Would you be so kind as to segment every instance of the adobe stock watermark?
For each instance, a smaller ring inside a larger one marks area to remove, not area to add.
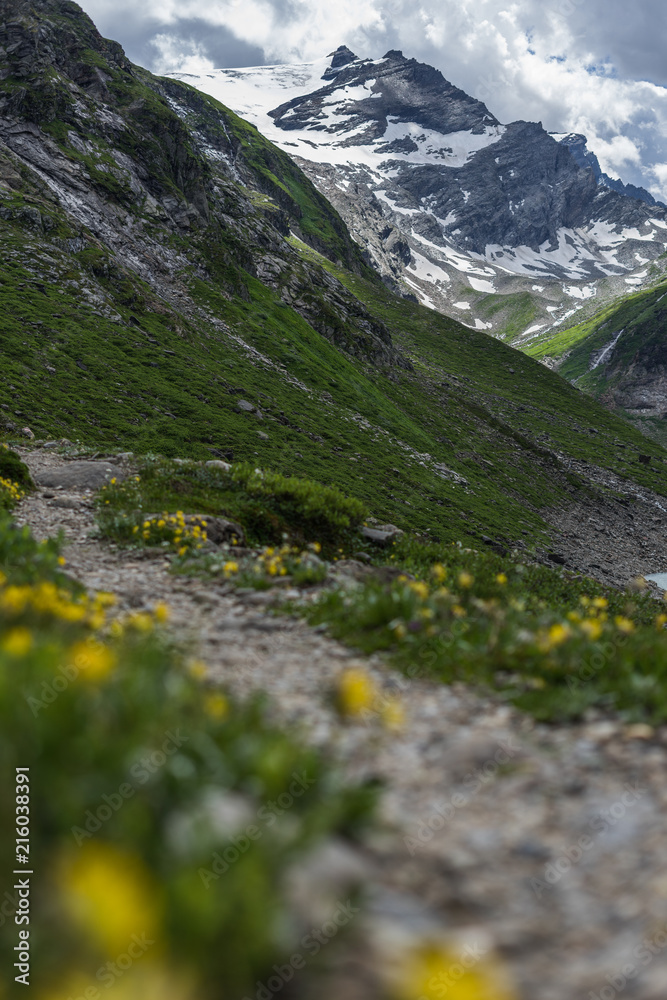
[[[632,963],[625,963],[619,971],[606,975],[607,984],[597,991],[590,991],[587,1000],[613,1000],[640,974],[642,967],[648,967],[657,955],[663,952],[667,946],[667,925],[665,925],[650,938],[646,938],[633,949],[632,957],[636,959],[638,964]]]
[[[488,954],[489,948],[483,948],[478,942],[473,942],[465,947],[458,957],[457,961],[451,963],[449,967],[441,971],[430,979],[426,985],[429,992],[429,997],[423,995],[415,1000],[428,1000],[432,997],[445,998],[452,990],[457,990],[457,984],[463,979],[467,972],[480,962]]]
[[[610,829],[623,820],[629,810],[645,795],[647,790],[636,783],[632,785],[628,783],[622,795],[610,808],[599,813],[589,821],[588,827],[593,835],[584,834],[578,838],[577,842],[564,848],[557,859],[546,864],[542,878],[532,877],[530,883],[538,899],[553,888],[564,876],[570,872],[595,845],[598,838],[605,835]]]
[[[304,969],[309,959],[315,957],[339,932],[345,926],[359,913],[359,908],[348,899],[345,903],[340,902],[329,920],[325,921],[319,928],[312,928],[299,942],[302,950],[292,954],[284,965],[273,965],[272,974],[265,982],[258,981],[253,997],[246,996],[242,1000],[270,1000],[284,988],[294,977],[295,973]]]
[[[142,958],[156,942],[148,937],[147,933],[133,934],[128,943],[126,950],[119,955],[112,961],[107,962],[96,971],[95,978],[104,989],[110,989],[129,971],[136,962]],[[90,985],[78,996],[70,995],[66,1000],[99,1000],[103,995],[102,989],[95,985]]]
[[[73,826],[71,832],[78,847],[87,839],[92,838],[111,817],[122,808],[125,802],[135,795],[139,787],[147,783],[152,776],[189,740],[188,736],[182,734],[180,730],[172,731],[165,732],[165,738],[160,747],[139,759],[129,770],[129,776],[134,780],[122,783],[117,790],[102,795],[100,804],[96,807],[86,810],[84,826]]]
[[[521,749],[521,745],[513,743],[513,737],[509,736],[506,740],[499,741],[498,748],[493,756],[483,764],[466,775],[462,783],[464,790],[456,792],[448,799],[435,804],[428,818],[420,820],[416,835],[404,837],[404,842],[409,854],[413,856],[430,842],[433,838],[454,816],[457,810],[464,808],[481,789],[496,778],[500,768],[510,762]]]
[[[268,801],[257,810],[255,823],[248,824],[240,834],[231,837],[227,846],[221,851],[217,851],[212,855],[209,868],[198,868],[198,874],[205,888],[209,888],[212,882],[216,881],[229,870],[250,847],[252,843],[260,840],[266,829],[272,827],[278,818],[285,814],[304,793],[316,783],[314,778],[309,777],[305,771],[300,773],[293,772],[289,787],[274,800]]]

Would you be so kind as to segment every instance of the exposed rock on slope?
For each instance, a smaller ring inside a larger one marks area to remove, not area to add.
[[[31,189],[37,199],[33,211],[35,227],[44,230],[63,223],[48,209],[55,204],[64,210],[79,250],[90,243],[81,226],[113,252],[115,264],[140,276],[159,295],[188,312],[188,293],[177,278],[185,265],[197,261],[202,275],[208,273],[211,254],[224,258],[231,273],[236,264],[276,290],[321,333],[345,351],[380,364],[406,364],[392,347],[389,333],[333,277],[301,260],[284,239],[292,228],[306,241],[360,273],[371,275],[339,217],[292,162],[239,119],[180,83],[159,81],[145,71],[131,65],[118,44],[104,40],[78,6],[57,0],[4,2],[0,32],[0,138],[5,190]],[[192,238],[185,258],[178,242],[186,234]],[[230,289],[239,290],[238,283],[230,279]]]

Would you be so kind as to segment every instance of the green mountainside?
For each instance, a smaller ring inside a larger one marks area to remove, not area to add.
[[[199,458],[228,457],[333,485],[366,502],[375,516],[449,540],[514,540],[547,532],[550,512],[591,491],[569,465],[573,459],[596,464],[661,493],[667,492],[667,467],[664,450],[538,362],[445,316],[394,296],[367,266],[338,215],[286,155],[216,101],[178,82],[158,79],[127,61],[119,45],[105,40],[76,5],[62,0],[16,1],[2,4],[0,79],[0,204],[2,343],[0,402],[7,432],[15,434],[27,425],[39,437],[67,437],[98,448]]]
[[[610,408],[624,414],[643,433],[664,445],[667,441],[667,282],[661,282],[651,289],[631,294],[601,310],[583,322],[526,346],[526,354],[539,359],[552,359],[559,374]]]

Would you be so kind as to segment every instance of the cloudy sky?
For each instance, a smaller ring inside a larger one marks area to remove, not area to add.
[[[647,187],[655,196],[667,201],[667,60],[664,53],[667,11],[664,0],[527,0],[261,0],[79,0],[105,36],[121,41],[131,59],[157,72],[309,61],[318,58],[344,43],[360,56],[377,58],[392,47],[439,68],[448,79],[485,103],[502,122],[518,119],[540,120],[548,130],[585,132],[604,169],[613,176]]]

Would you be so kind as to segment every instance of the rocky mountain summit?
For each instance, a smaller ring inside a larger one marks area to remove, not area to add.
[[[646,189],[630,184],[626,184],[620,180],[611,177],[602,171],[597,156],[587,148],[587,137],[578,133],[569,133],[563,134],[551,133],[549,134],[568,148],[580,167],[592,169],[598,182],[604,186],[632,198],[642,201],[651,206],[659,205],[664,208],[664,204],[657,201]]]
[[[449,83],[440,72],[393,49],[380,59],[359,59],[343,45],[324,60],[306,65],[218,71],[200,76],[175,75],[226,102],[292,155],[336,208],[386,279],[423,303],[458,317],[468,325],[497,333],[520,345],[535,334],[564,322],[591,299],[600,301],[642,284],[648,276],[645,265],[661,255],[667,245],[667,214],[650,196],[606,178],[577,142],[555,139],[537,123],[519,121],[502,126],[485,105]]]

